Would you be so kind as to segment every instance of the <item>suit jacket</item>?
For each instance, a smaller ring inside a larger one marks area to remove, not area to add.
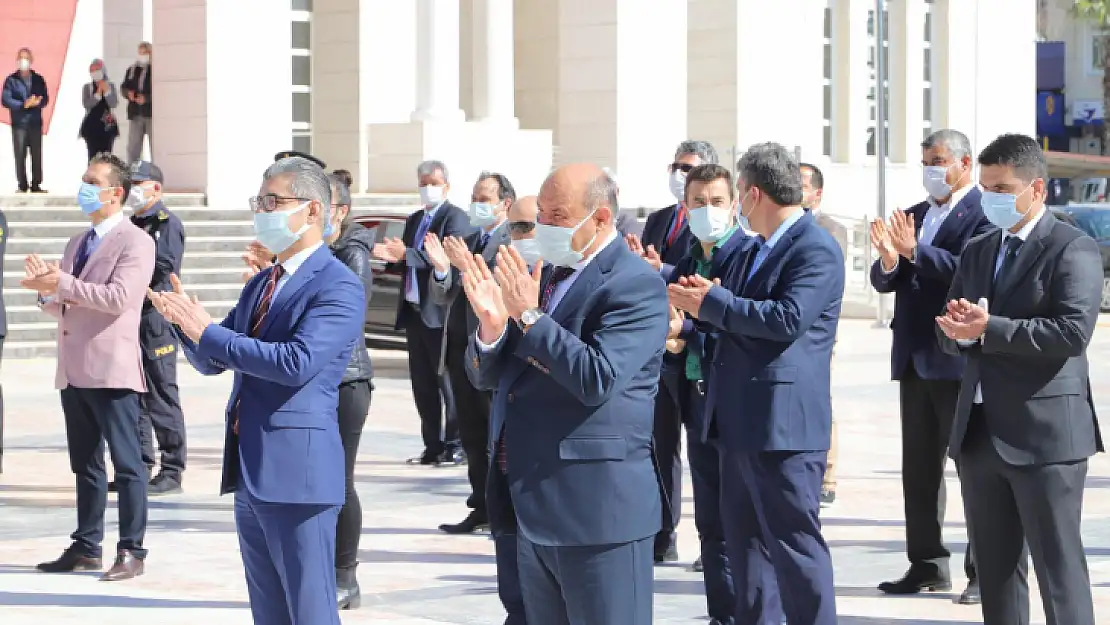
[[[954,459],[960,451],[967,429],[977,385],[981,385],[986,429],[1001,458],[1012,465],[1033,465],[1081,460],[1104,449],[1091,391],[1086,350],[1097,323],[1103,278],[1100,253],[1096,242],[1081,231],[1058,220],[1047,209],[1007,269],[1001,284],[994,285],[994,271],[1003,233],[999,229],[969,241],[948,298],[975,301],[986,297],[990,316],[982,340],[971,347],[962,347],[937,330],[943,348],[951,354],[965,353],[969,361],[962,382],[949,453]]]
[[[891,360],[891,377],[896,380],[901,379],[911,362],[917,375],[924,379],[959,380],[963,374],[964,360],[963,356],[946,354],[937,343],[935,317],[943,311],[948,290],[956,273],[962,251],[970,239],[996,228],[985,218],[980,205],[981,193],[976,186],[950,211],[930,244],[918,244],[915,262],[900,257],[892,274],[882,272],[881,260],[876,260],[871,269],[871,283],[879,293],[895,292],[895,311],[891,326],[894,333]],[[919,234],[930,204],[926,201],[911,207],[907,212],[914,218],[915,232]]]
[[[140,393],[147,390],[143,371],[139,329],[142,307],[154,269],[155,249],[153,239],[125,218],[101,239],[78,276],[71,275],[76,254],[86,233],[82,232],[69,240],[64,251],[58,288],[53,298],[42,305],[43,311],[58,319],[56,387],[130,389]]]
[[[550,315],[545,315],[525,333],[511,322],[501,342],[491,352],[483,352],[472,337],[468,349],[468,374],[476,388],[494,390],[489,442],[494,459],[503,433],[509,473],[503,476],[496,462],[491,462],[487,492],[492,528],[497,534],[511,527],[513,506],[520,530],[530,540],[542,545],[579,546],[625,543],[654,535],[660,529],[662,512],[658,477],[652,459],[653,406],[668,325],[668,305],[663,280],[620,240],[612,241],[586,266]]]
[[[389,263],[387,270],[400,270],[405,277],[409,268],[415,268],[419,301],[420,320],[428,328],[442,328],[447,318],[447,305],[436,303],[429,293],[429,282],[434,280],[432,265],[424,251],[415,248],[414,239],[427,209],[423,209],[413,213],[407,218],[402,239],[407,249],[404,259],[397,263]],[[465,236],[473,230],[466,212],[448,201],[444,202],[439,208],[429,226],[427,232],[436,234],[441,240],[447,236]],[[405,328],[413,312],[405,297],[405,282],[408,278],[403,277],[401,287],[402,291],[399,298],[395,329],[400,330]]]
[[[184,338],[182,342],[187,358],[203,375],[215,375],[231,369],[235,378],[226,410],[225,446],[221,495],[246,487],[252,496],[270,503],[341,505],[345,500],[344,457],[337,421],[338,388],[355,344],[361,344],[366,305],[363,283],[322,245],[292,274],[275,297],[256,338],[248,337],[249,325],[273,268],[260,272],[246,284],[237,303],[220,324],[209,325],[196,344]],[[237,417],[238,434],[231,428]]]
[[[477,330],[478,322],[462,290],[460,275],[457,269],[451,268],[443,281],[436,280],[434,274],[430,283],[429,292],[437,304],[447,307],[447,317],[444,323],[444,338],[442,342],[439,364],[440,374],[444,371],[449,340],[464,342]],[[507,222],[503,222],[489,233],[489,238],[483,247],[481,240],[482,229],[475,230],[464,239],[472,253],[482,255],[490,269],[494,268],[498,251],[501,245],[510,246],[511,239]]]
[[[0,91],[0,101],[5,108],[9,109],[11,126],[15,128],[43,127],[43,113],[49,102],[49,95],[47,85],[43,77],[32,69],[30,73],[31,80],[29,86],[23,80],[18,71],[13,73],[6,78]],[[32,95],[42,97],[42,102],[37,106],[30,108],[24,108],[24,102]]]
[[[704,380],[712,365],[714,348],[717,340],[717,329],[710,324],[688,317],[684,322],[679,338],[686,343],[685,350],[678,355],[674,367],[676,374],[685,377],[685,368],[688,355],[693,352],[701,361]],[[741,230],[737,230],[724,245],[719,248],[711,260],[709,276],[710,280],[720,277],[735,260],[735,256],[745,254],[758,241]],[[695,240],[689,252],[672,267],[665,278],[668,284],[677,282],[680,277],[697,274],[697,262],[691,250],[699,243]],[[690,432],[697,433],[704,443],[707,422],[705,413],[689,415],[684,413],[683,418],[687,420]]]
[[[759,247],[753,245],[732,256],[721,277],[721,286],[711,287],[700,308],[699,320],[718,329],[712,366],[707,373],[707,428],[716,427],[721,443],[735,451],[816,451],[829,449],[831,431],[830,364],[843,295],[845,271],[843,257],[833,236],[816,224],[813,215],[807,212],[785,232],[749,280],[746,276]]]

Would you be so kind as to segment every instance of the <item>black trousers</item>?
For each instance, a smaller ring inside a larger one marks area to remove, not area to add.
[[[180,399],[177,378],[178,343],[169,323],[152,309],[141,318],[139,334],[143,352],[143,366],[148,391],[140,396],[140,432],[143,462],[149,467],[155,466],[154,440],[156,437],[160,453],[161,474],[180,483],[186,463],[186,431]]]
[[[357,555],[362,525],[362,512],[360,500],[354,485],[354,475],[356,462],[362,431],[366,421],[371,400],[373,387],[370,380],[355,380],[342,383],[339,387],[338,416],[339,430],[344,451],[345,463],[346,496],[345,503],[339,513],[336,531],[336,550],[335,565],[337,570],[348,570],[357,567]]]
[[[406,328],[406,336],[410,382],[421,425],[421,433],[424,445],[424,453],[431,455],[440,455],[448,448],[459,447],[459,432],[449,376],[439,375],[439,365],[443,336],[443,328],[428,328],[420,320],[418,312],[413,310]]]
[[[681,447],[683,415],[680,393],[685,381],[679,372],[665,371],[660,377],[660,382],[654,406],[653,448],[660,478],[660,492],[663,505],[663,516],[661,529],[656,538],[654,548],[655,556],[662,556],[675,541],[675,532],[681,518],[682,496],[682,451]]]
[[[485,492],[490,460],[488,448],[489,424],[491,404],[490,394],[475,388],[471,383],[466,372],[465,355],[469,336],[464,329],[458,332],[449,331],[445,365],[453,396],[461,444],[468,460],[467,471],[471,492],[466,505],[483,517],[487,516]]]
[[[111,153],[113,149],[116,136],[106,136],[99,138],[90,138],[86,137],[85,140],[89,161],[97,154],[102,153]]]
[[[944,474],[948,456],[948,446],[961,382],[945,380],[926,380],[919,377],[911,365],[903,375],[900,383],[902,462],[902,481],[904,497],[907,555],[912,565],[937,567],[940,574],[946,578],[950,576],[949,561],[950,553],[943,543],[942,535],[947,497]],[[976,579],[972,543],[969,539],[964,563],[965,573],[969,579]]]
[[[78,525],[71,538],[87,556],[102,556],[101,546],[104,536],[104,519],[107,502],[107,478],[104,459],[105,442],[113,463],[118,491],[119,533],[117,548],[131,550],[136,557],[143,558],[147,552],[142,547],[147,524],[147,484],[149,477],[141,457],[138,426],[139,410],[138,394],[128,389],[87,389],[68,386],[61,393],[71,470],[76,476]]]
[[[12,138],[15,167],[19,190],[25,191],[31,188],[39,188],[42,182],[42,125],[32,125],[34,126],[12,128]],[[29,153],[31,164],[31,179],[29,185],[26,170],[26,160]]]

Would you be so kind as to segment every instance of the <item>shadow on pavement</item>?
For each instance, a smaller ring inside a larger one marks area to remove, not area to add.
[[[249,609],[249,603],[245,601],[217,601],[144,598],[107,595],[81,595],[46,593],[27,593],[0,591],[0,606],[35,606],[109,608],[179,608],[222,609]]]

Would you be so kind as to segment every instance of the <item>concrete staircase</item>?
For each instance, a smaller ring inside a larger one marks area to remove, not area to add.
[[[76,205],[75,197],[48,194],[1,196],[0,204],[8,220],[10,234],[3,263],[4,297],[7,313],[8,331],[3,350],[4,359],[51,356],[55,353],[56,321],[39,310],[36,301],[37,295],[20,287],[25,256],[34,251],[47,260],[59,260],[69,238],[89,227]],[[242,284],[240,277],[243,267],[240,256],[253,237],[250,211],[246,207],[229,209],[208,207],[202,194],[167,194],[163,202],[184,222],[186,230],[186,250],[181,277],[188,291],[196,293],[215,318],[222,318],[237,300]],[[355,215],[386,211],[411,211],[419,204],[418,195],[378,195],[355,196]]]

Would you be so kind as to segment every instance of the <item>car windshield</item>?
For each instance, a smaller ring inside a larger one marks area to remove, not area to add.
[[[1110,210],[1094,210],[1073,215],[1079,227],[1084,231],[1097,240],[1110,240]]]

